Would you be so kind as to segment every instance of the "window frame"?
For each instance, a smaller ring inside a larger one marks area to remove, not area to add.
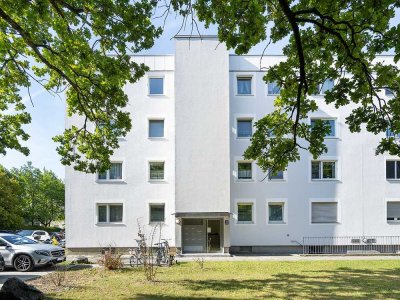
[[[267,182],[270,183],[284,183],[282,182],[286,183],[288,181],[287,178],[287,170],[283,170],[285,171],[282,171],[283,175],[283,178],[281,179],[273,179],[272,177],[272,180],[268,174]]]
[[[147,136],[149,140],[161,140],[166,138],[165,129],[165,118],[159,117],[148,117],[147,122]],[[161,137],[151,137],[150,134],[150,123],[153,121],[163,121],[163,136]]]
[[[255,85],[254,87],[255,79],[254,81],[255,75],[253,74],[236,74],[235,79],[235,96],[243,97],[250,96],[255,96]],[[238,80],[240,79],[250,79],[250,94],[239,94],[238,87]]]
[[[239,160],[237,161],[236,162],[236,178],[238,182],[254,182],[255,180],[255,169],[253,165],[254,163],[254,161],[248,160]],[[251,178],[239,178],[239,164],[245,164],[243,163],[250,164],[251,166]]]
[[[266,95],[269,96],[276,96],[280,95],[280,92],[281,88],[278,84],[279,83],[275,82],[277,86],[279,86],[279,93],[277,94],[273,93],[269,93],[269,84],[274,83],[274,82],[267,82],[266,85]]]
[[[148,160],[147,163],[147,178],[149,182],[162,182],[166,181],[166,164],[165,160]],[[151,172],[150,167],[151,163],[163,163],[163,168],[164,166],[163,173],[163,179],[152,179],[150,173],[151,175]]]
[[[312,126],[312,122],[313,120],[330,121],[332,120],[334,123],[334,133],[336,133],[332,136],[325,136],[324,139],[337,139],[339,138],[338,131],[338,118],[334,117],[328,117],[324,116],[324,117],[313,116],[309,118],[309,125]]]
[[[339,169],[339,159],[335,158],[322,158],[324,159],[320,159],[314,160],[315,159],[310,159],[309,168],[309,174],[310,182],[326,182],[339,181],[340,176]],[[334,162],[335,164],[335,178],[323,178],[323,163],[331,163]],[[312,175],[312,164],[316,162],[320,163],[319,164],[319,178],[313,178]]]
[[[286,198],[269,198],[271,199],[266,199],[266,224],[269,225],[288,225],[288,199]],[[282,207],[282,221],[270,221],[269,218],[270,209],[270,205],[281,205]]]
[[[390,159],[392,158],[386,158],[385,161],[385,180],[391,182],[400,182],[400,174],[396,174],[399,172],[397,172],[399,167],[396,165],[400,165],[400,159],[394,159],[396,158]],[[390,162],[395,162],[394,167],[394,177],[396,178],[387,178],[387,163]]]
[[[165,207],[165,203],[163,202],[151,202],[148,204],[149,212],[149,224],[156,224],[165,223],[166,221]],[[151,217],[152,217],[152,215],[151,210],[153,206],[162,206],[164,210],[163,213],[163,220],[161,221],[153,221]]]
[[[95,175],[95,182],[100,183],[112,183],[125,182],[125,160],[121,160],[115,159],[117,160],[111,160],[110,163],[113,164],[121,164],[121,179],[110,179],[110,169],[109,169],[105,171],[106,175],[106,177],[105,179],[101,179],[99,178],[100,172],[96,172]]]
[[[247,117],[239,117],[237,118],[236,119],[236,139],[241,140],[250,140],[252,137],[254,133],[254,119],[251,117],[245,118]],[[251,124],[251,135],[249,136],[239,136],[239,122],[250,122]]]
[[[311,198],[309,202],[309,223],[310,225],[325,226],[340,225],[341,223],[341,216],[342,218],[341,209],[341,204],[340,199],[334,198]],[[336,216],[336,222],[322,223],[313,223],[312,220],[312,204],[314,203],[336,203],[336,209],[337,207]]]
[[[399,203],[400,205],[400,199],[396,198],[387,198],[389,199],[385,199],[385,220],[386,224],[391,225],[400,225],[400,217],[395,220],[388,220],[388,203]]]
[[[256,216],[255,211],[256,213],[255,205],[256,207],[256,203],[255,199],[236,199],[235,202],[235,208],[236,220],[235,225],[255,225],[256,223]],[[239,221],[239,205],[251,205],[251,214],[252,220],[250,221]]]
[[[95,212],[96,210],[95,217],[95,224],[98,225],[124,225],[125,219],[125,214],[124,210],[125,210],[124,206],[125,206],[123,202],[98,202],[96,203],[95,204]],[[110,219],[110,206],[121,206],[122,208],[122,217],[121,221],[115,222],[111,222]],[[99,207],[102,206],[106,206],[106,221],[104,222],[100,222],[99,219]]]
[[[150,97],[164,96],[166,95],[165,88],[166,88],[165,83],[165,76],[163,75],[148,75],[147,78],[147,96]],[[161,94],[153,94],[151,93],[150,82],[151,79],[162,79],[163,85],[163,93]]]

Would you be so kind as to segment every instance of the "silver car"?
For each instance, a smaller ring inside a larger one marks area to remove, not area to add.
[[[35,267],[65,261],[65,253],[64,249],[58,246],[40,243],[25,237],[13,234],[4,233],[0,233],[0,253],[4,259],[6,267],[13,267],[16,271],[26,272],[31,270]]]

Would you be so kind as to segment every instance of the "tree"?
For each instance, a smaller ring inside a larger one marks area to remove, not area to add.
[[[0,228],[7,229],[16,229],[22,224],[23,220],[21,213],[22,204],[21,193],[21,188],[17,179],[6,169],[0,165],[0,224]]]
[[[67,87],[68,114],[82,115],[83,124],[69,128],[54,140],[60,143],[58,150],[65,165],[73,164],[75,169],[90,172],[110,168],[109,157],[118,146],[118,137],[125,136],[131,127],[129,115],[123,110],[128,102],[122,88],[126,82],[136,82],[148,68],[129,61],[128,50],[136,52],[150,47],[162,31],[151,24],[150,17],[161,10],[157,16],[166,18],[173,10],[184,16],[184,23],[191,18],[192,29],[197,27],[196,17],[207,26],[217,24],[219,40],[239,54],[247,53],[252,46],[268,39],[273,42],[289,40],[283,50],[287,60],[269,68],[264,81],[277,81],[282,92],[275,102],[275,110],[258,121],[251,145],[245,152],[245,157],[255,159],[264,171],[284,170],[288,164],[300,158],[299,149],[307,149],[315,158],[327,151],[323,137],[330,128],[321,121],[312,128],[304,122],[310,113],[318,109],[318,104],[311,97],[327,79],[334,79],[337,83],[325,96],[325,103],[339,107],[351,104],[355,107],[346,120],[351,132],[358,132],[364,127],[370,132],[377,134],[389,128],[395,134],[400,134],[399,71],[396,64],[374,63],[374,59],[381,53],[393,49],[396,63],[400,56],[400,27],[394,18],[400,3],[392,0],[374,1],[351,0],[347,1],[325,0],[318,1],[268,0],[175,0],[159,3],[155,0],[96,0],[46,0],[40,1],[3,1],[0,7],[0,26],[3,34],[0,40],[0,88],[3,92],[1,109],[5,110],[12,104],[19,113],[12,115],[0,115],[1,134],[0,151],[4,153],[8,147],[25,152],[29,151],[18,142],[28,138],[21,126],[30,121],[18,94],[19,85],[28,87],[31,80],[47,80],[43,86],[58,92]],[[377,154],[387,152],[393,155],[400,155],[400,145],[392,136],[381,140],[376,150]],[[378,92],[387,87],[395,94],[391,100],[383,99]],[[89,122],[98,125],[94,131],[89,130]],[[36,62],[33,66],[26,57],[34,58]],[[112,52],[116,56],[107,56]]]
[[[25,220],[33,226],[36,222],[40,222],[44,226],[48,227],[52,221],[58,220],[64,218],[64,206],[65,198],[64,183],[51,171],[44,169],[43,171],[33,166],[31,162],[30,162],[18,169],[14,168],[12,171],[18,179],[22,189],[23,213]]]

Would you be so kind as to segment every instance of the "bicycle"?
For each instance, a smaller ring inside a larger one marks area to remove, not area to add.
[[[143,260],[142,256],[143,256],[147,246],[144,238],[144,234],[138,233],[140,234],[138,234],[141,239],[135,239],[136,243],[137,241],[138,247],[136,248],[132,248],[128,249],[129,254],[131,255],[130,258],[130,265],[131,267],[138,266],[142,264],[143,264]]]
[[[165,263],[166,265],[171,266],[172,264],[173,259],[174,259],[172,255],[170,255],[170,249],[169,244],[167,239],[163,239],[163,242],[154,244],[160,246],[157,248],[156,257],[156,262],[159,267],[162,264],[160,263]]]

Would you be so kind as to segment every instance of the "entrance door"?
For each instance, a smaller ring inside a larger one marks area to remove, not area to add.
[[[206,232],[205,227],[206,223],[204,219],[183,219],[182,228],[182,239],[183,253],[202,253],[206,252]]]
[[[208,219],[207,222],[207,252],[210,253],[217,253],[221,252],[221,220],[217,219]]]

